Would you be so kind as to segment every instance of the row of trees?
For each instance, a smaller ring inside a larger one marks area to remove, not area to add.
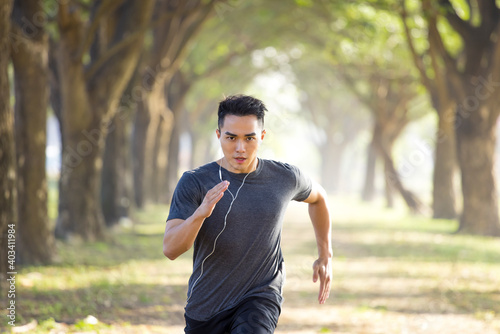
[[[0,155],[2,165],[1,248],[6,249],[6,231],[9,224],[17,224],[17,263],[49,263],[54,253],[54,236],[65,239],[75,236],[88,240],[105,238],[106,227],[100,198],[109,201],[111,196],[122,196],[114,188],[123,186],[113,171],[123,160],[124,147],[120,141],[129,136],[130,126],[134,124],[134,142],[137,155],[144,154],[146,140],[156,140],[155,132],[161,133],[165,129],[164,137],[168,140],[173,118],[168,104],[164,91],[169,86],[185,57],[189,43],[212,12],[217,1],[144,1],[108,0],[89,2],[59,1],[55,3],[35,0],[5,2],[2,6],[2,78],[0,88],[2,92],[2,151]],[[47,184],[45,172],[46,118],[50,106],[59,121],[63,149],[59,190],[58,216],[55,228],[49,221],[47,213]],[[9,62],[12,64],[14,76],[13,95],[15,102],[13,111],[10,104],[11,91],[8,75]],[[112,210],[105,211],[109,224],[117,222]],[[119,198],[115,198],[107,208],[120,204]],[[141,166],[135,166],[139,175],[145,173]],[[6,272],[6,263],[2,261],[1,272]],[[156,152],[150,152],[146,159],[152,159]]]
[[[321,131],[324,183],[333,190],[338,185],[341,156],[372,117],[372,139],[367,151],[367,164],[363,199],[373,198],[377,158],[383,162],[388,204],[392,201],[392,191],[397,190],[413,211],[421,211],[424,205],[416,194],[407,189],[399,176],[392,152],[394,144],[406,125],[431,108],[436,110],[439,120],[435,142],[433,211],[436,218],[454,218],[458,215],[452,176],[459,170],[462,178],[463,211],[460,217],[460,230],[469,233],[500,236],[496,185],[493,168],[500,79],[500,10],[494,0],[467,1],[389,0],[368,4],[364,2],[304,1],[255,2],[206,0],[173,1],[161,0],[133,1],[129,0],[71,1],[46,2],[37,0],[3,1],[1,8],[0,65],[0,159],[2,192],[0,204],[1,248],[5,249],[7,225],[17,223],[18,261],[28,263],[49,263],[54,253],[54,236],[66,239],[76,236],[88,240],[106,238],[107,227],[116,223],[132,206],[141,207],[148,201],[168,202],[178,174],[180,134],[190,133],[194,160],[210,151],[205,134],[212,131],[213,110],[222,95],[241,92],[259,72],[287,70],[296,87],[303,92],[301,115]],[[63,148],[59,193],[58,217],[55,228],[47,217],[47,181],[44,173],[47,109],[52,109],[59,121]],[[255,51],[272,47],[275,51],[258,64]],[[423,96],[430,96],[427,108],[414,108]],[[9,68],[13,69],[14,85],[10,89]],[[348,90],[350,99],[340,98]],[[0,259],[4,273],[6,259]]]
[[[379,1],[373,4],[358,2],[341,3],[322,1],[315,3],[302,2],[306,8],[296,19],[311,18],[294,32],[309,49],[323,54],[326,64],[320,68],[331,67],[339,80],[352,91],[371,113],[373,122],[372,142],[368,150],[367,168],[363,198],[370,199],[373,195],[375,162],[378,156],[384,163],[387,199],[390,204],[392,188],[397,190],[411,209],[418,212],[424,208],[417,195],[407,190],[399,176],[392,157],[392,148],[395,141],[409,122],[422,116],[422,108],[415,108],[424,91],[429,98],[431,109],[436,111],[438,122],[435,143],[432,211],[435,218],[459,218],[461,232],[499,236],[500,230],[494,164],[498,111],[500,63],[500,10],[494,0],[460,2],[447,0],[433,1],[406,1]],[[458,212],[453,179],[458,169],[462,183],[462,213]],[[317,88],[308,92],[312,100],[321,99]],[[312,76],[317,79],[324,73],[320,70]]]

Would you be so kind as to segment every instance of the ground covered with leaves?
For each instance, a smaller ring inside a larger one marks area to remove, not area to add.
[[[329,333],[383,334],[402,333],[439,333],[500,334],[500,239],[455,235],[456,222],[409,216],[403,208],[383,209],[381,203],[363,204],[353,199],[332,197],[334,259],[332,292],[325,306],[317,303],[318,283],[312,283],[312,266],[316,253],[314,233],[307,217],[307,205],[295,203],[290,206],[284,227],[282,244],[287,270],[284,305],[276,333],[286,334]],[[131,224],[124,224],[115,230],[109,243],[58,243],[58,262],[51,266],[22,268],[17,276],[16,327],[10,328],[4,319],[0,324],[2,332],[63,333],[91,332],[102,333],[182,333],[184,325],[183,314],[188,279],[191,269],[191,252],[172,262],[162,256],[162,239],[167,207],[155,206],[135,214]]]

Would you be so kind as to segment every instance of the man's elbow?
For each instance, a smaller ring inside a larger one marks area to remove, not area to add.
[[[168,259],[173,261],[174,260],[181,255],[179,254],[181,253],[175,252],[169,247],[165,244],[163,246],[163,253]]]
[[[176,248],[170,247],[169,246],[167,243],[164,243],[163,248],[163,253],[168,259],[173,261],[174,260],[189,250],[189,247],[184,246],[180,246]]]

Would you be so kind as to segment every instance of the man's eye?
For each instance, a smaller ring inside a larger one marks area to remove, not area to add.
[[[230,140],[234,140],[235,138],[236,137],[228,136],[227,139]]]
[[[250,141],[255,140],[255,138],[253,137],[247,137],[247,140]]]

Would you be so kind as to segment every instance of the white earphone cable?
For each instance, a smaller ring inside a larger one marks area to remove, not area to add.
[[[228,189],[227,190],[231,196],[232,200],[226,213],[224,219],[223,229],[219,232],[214,241],[212,252],[206,256],[203,260],[201,264],[200,274],[193,284],[191,288],[191,292],[186,301],[186,305],[191,297],[195,286],[202,276],[204,271],[204,264],[207,259],[215,252],[216,246],[217,241],[219,237],[224,231],[226,227],[227,223],[227,218],[238,195],[241,189],[245,183],[246,179],[250,174],[249,172],[244,178],[242,182],[235,195]],[[219,177],[222,183],[222,171],[221,166],[223,161],[221,158],[221,162],[219,165]]]

